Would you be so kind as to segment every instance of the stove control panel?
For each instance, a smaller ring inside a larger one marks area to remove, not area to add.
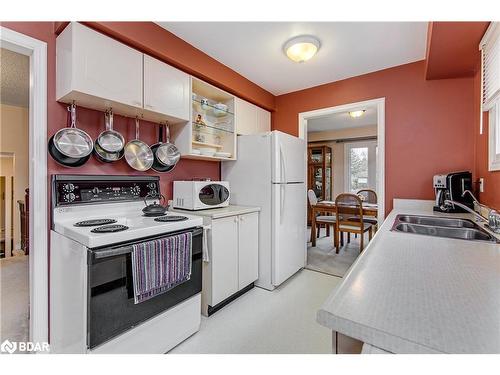
[[[104,203],[122,201],[132,201],[143,200],[146,195],[156,196],[160,193],[159,177],[150,176],[75,176],[57,175],[53,177],[53,198],[54,206],[86,204],[93,203]]]

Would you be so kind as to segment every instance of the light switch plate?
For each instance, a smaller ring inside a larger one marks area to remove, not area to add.
[[[479,181],[479,192],[482,193],[484,192],[484,178],[480,178]]]

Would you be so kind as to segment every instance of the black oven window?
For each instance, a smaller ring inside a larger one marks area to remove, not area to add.
[[[199,198],[201,202],[207,205],[217,205],[226,201],[229,197],[229,190],[225,187],[221,185],[217,184],[210,184],[212,185],[207,185],[201,189],[199,194]]]

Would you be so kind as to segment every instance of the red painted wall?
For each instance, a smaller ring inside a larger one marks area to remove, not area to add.
[[[474,169],[473,168],[475,182],[480,178],[484,178],[484,193],[479,193],[478,185],[475,186],[476,193],[481,202],[491,207],[500,209],[500,171],[488,172],[488,113],[481,114],[481,68],[479,44],[490,22],[429,22],[426,67],[426,79],[438,79],[462,76],[473,76],[473,107],[474,113],[473,117]],[[483,115],[483,134],[480,134],[480,119]]]
[[[474,114],[474,78],[467,78],[426,81],[424,72],[425,66],[424,61],[412,63],[279,96],[276,100],[276,110],[273,114],[273,128],[298,136],[298,114],[302,112],[349,103],[384,97],[386,101],[385,117],[386,147],[385,183],[386,213],[391,210],[393,198],[433,199],[432,176],[438,173],[460,170],[473,170],[474,166],[473,118]]]
[[[48,111],[48,133],[49,137],[66,124],[67,118],[66,106],[55,101],[55,45],[54,22],[1,22],[3,26],[46,42],[47,46],[48,70],[48,87],[47,91]],[[209,177],[213,179],[220,179],[219,168],[219,163],[189,160],[182,159],[172,173],[160,174],[162,191],[169,199],[172,194],[172,180],[185,179],[195,177]],[[49,175],[57,173],[78,174],[142,174],[131,169],[124,160],[109,164],[101,163],[93,158],[82,167],[73,169],[60,166],[48,155],[48,171]],[[104,122],[104,117],[102,113],[80,107],[77,112],[77,126],[88,132],[94,138],[103,130]],[[116,130],[122,132],[126,139],[134,138],[133,121],[116,115],[115,124]],[[154,124],[143,122],[141,128],[141,138],[148,143],[156,143],[156,130]],[[212,67],[206,59],[206,69],[212,71],[222,68]],[[239,83],[236,77],[232,77],[235,85]],[[185,57],[189,59],[192,55],[186,52]],[[227,69],[228,68],[219,63],[212,62],[212,64],[218,64]],[[151,171],[144,174],[158,174]],[[202,53],[191,47],[198,54]],[[198,73],[203,74],[203,70]]]
[[[489,22],[429,22],[427,40],[426,63],[426,79],[441,79],[461,77],[474,76],[476,69],[477,62],[481,56],[478,47],[481,39],[489,25]]]
[[[478,199],[484,204],[495,209],[500,210],[500,171],[496,171],[492,172],[488,171],[488,112],[482,113],[483,119],[483,134],[480,134],[480,119],[481,113],[480,109],[481,97],[481,75],[479,65],[474,78],[474,146],[475,150],[474,157],[475,164],[474,179],[484,178],[484,192],[479,194]]]

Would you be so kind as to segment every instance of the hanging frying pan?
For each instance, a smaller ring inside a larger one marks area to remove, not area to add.
[[[130,167],[136,170],[141,171],[145,171],[151,168],[153,164],[154,158],[153,152],[149,146],[144,142],[139,139],[139,120],[136,116],[135,123],[135,139],[128,142],[125,147],[125,158]]]
[[[95,142],[99,145],[102,150],[109,153],[118,153],[122,151],[124,147],[125,143],[124,137],[118,132],[113,130],[113,113],[111,109],[105,113],[107,113],[110,120],[106,123],[106,127],[105,131],[101,132]]]
[[[72,106],[68,106],[68,120],[69,126],[56,132],[49,140],[48,145],[48,150],[53,159],[61,165],[71,167],[79,167],[86,163],[90,157],[93,147],[93,142],[91,137],[84,131],[76,128],[76,106],[73,102]]]
[[[154,156],[154,160],[152,166],[153,169],[158,172],[167,172],[172,171],[176,164],[171,165],[167,165],[163,162],[167,161],[165,160],[160,161],[157,152],[159,148],[163,145],[163,126],[164,125],[160,124],[159,129],[159,142],[151,146],[151,152],[152,150]],[[162,156],[165,153],[161,153]]]
[[[106,163],[108,163],[120,160],[124,154],[124,148],[116,152],[109,152],[103,149],[97,139],[94,145],[94,154],[99,161]],[[112,114],[106,110],[105,115],[105,125],[106,129],[110,129],[110,121],[112,121]],[[99,137],[104,133],[103,131]]]
[[[176,146],[170,142],[170,128],[167,123],[165,127],[166,133],[166,142],[160,145],[156,150],[155,154],[159,162],[167,166],[175,166],[180,158],[180,153]]]

